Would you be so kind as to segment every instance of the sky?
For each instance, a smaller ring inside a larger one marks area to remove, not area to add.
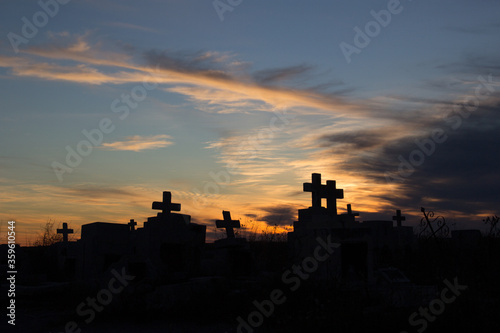
[[[350,203],[359,220],[390,219],[401,208],[407,224],[418,228],[422,207],[445,217],[451,229],[486,228],[483,219],[499,213],[500,65],[500,2],[491,0],[311,1],[218,0],[80,1],[54,0],[28,1],[12,0],[0,2],[0,242],[5,241],[8,221],[16,221],[17,241],[26,245],[34,241],[47,221],[68,222],[78,240],[81,225],[95,221],[125,223],[133,218],[140,224],[156,214],[150,203],[162,199],[162,191],[171,191],[173,202],[181,203],[181,213],[191,215],[193,222],[206,224],[208,241],[221,236],[214,223],[226,209],[245,226],[242,234],[291,231],[291,225],[297,218],[297,210],[311,206],[311,194],[302,192],[302,183],[311,181],[311,173],[321,173],[323,181],[336,180],[338,188],[344,189],[344,199],[338,200],[339,213]]]

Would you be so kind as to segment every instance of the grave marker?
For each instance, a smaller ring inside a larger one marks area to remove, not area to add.
[[[336,199],[344,199],[343,189],[336,189],[336,181],[328,180],[325,185],[321,185],[321,174],[313,173],[312,176],[312,183],[303,183],[303,192],[312,192],[312,208],[321,208],[321,199],[326,197],[327,201],[327,210],[330,215],[337,215],[337,204]]]
[[[172,202],[171,192],[165,191],[163,193],[163,198],[162,202],[153,202],[152,205],[152,209],[159,210],[161,210],[163,215],[166,217],[168,217],[172,211],[180,211],[182,206],[178,203],[172,203],[171,200]]]
[[[135,219],[130,219],[130,222],[128,224],[130,228],[130,231],[135,231],[135,227],[137,224],[138,223],[133,220]]]
[[[353,213],[352,211],[351,204],[347,204],[347,213],[345,213],[349,216],[359,216],[359,213]]]
[[[397,227],[401,227],[401,222],[404,221],[405,221],[405,216],[402,216],[401,214],[401,210],[397,209],[399,210],[396,210],[396,214],[392,219],[396,221],[397,221]]]
[[[74,232],[73,229],[68,229],[68,224],[64,222],[63,224],[63,228],[61,229],[57,229],[57,233],[59,234],[63,234],[63,242],[66,243],[68,242],[68,234],[70,234]]]
[[[230,212],[228,211],[223,211],[223,214],[224,220],[217,220],[216,223],[216,227],[219,228],[225,228],[226,230],[228,240],[230,238],[235,238],[234,228],[240,228],[240,221],[238,220],[231,220]]]

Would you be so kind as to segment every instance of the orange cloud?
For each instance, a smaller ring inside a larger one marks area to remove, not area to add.
[[[110,150],[125,151],[133,151],[138,152],[144,150],[163,148],[174,144],[173,142],[168,140],[172,137],[168,135],[160,135],[146,136],[144,137],[137,135],[125,138],[127,139],[122,141],[117,141],[110,143],[104,143],[100,146],[104,149]]]
[[[241,112],[241,107],[250,106],[254,110],[269,110],[273,107],[282,107],[295,108],[297,112],[308,114],[328,113],[358,115],[366,112],[355,104],[334,95],[317,92],[312,89],[296,89],[284,86],[260,84],[257,79],[252,79],[250,73],[242,72],[240,63],[231,60],[231,55],[214,52],[206,52],[195,57],[190,64],[162,55],[156,55],[149,58],[148,62],[157,68],[135,64],[131,56],[123,52],[104,50],[98,45],[92,45],[86,41],[87,36],[76,36],[77,41],[62,45],[48,45],[32,47],[23,52],[24,57],[0,57],[0,67],[11,68],[14,76],[33,77],[49,80],[57,80],[88,84],[108,84],[139,83],[152,77],[157,84],[173,85],[164,89],[187,96],[200,104],[218,106],[216,112]],[[62,65],[38,61],[40,57],[53,60],[69,60],[77,63],[73,65]],[[197,65],[205,60],[211,64],[207,68]]]

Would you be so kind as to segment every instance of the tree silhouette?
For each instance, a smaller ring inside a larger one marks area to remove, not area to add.
[[[495,215],[495,216],[488,217],[482,221],[486,223],[484,224],[488,224],[490,225],[490,229],[488,235],[490,237],[500,237],[500,230],[497,226],[500,219],[500,217],[499,217]]]
[[[34,242],[34,246],[49,246],[55,243],[60,242],[64,239],[62,234],[57,234],[54,229],[54,227],[55,221],[49,218],[46,223],[42,228],[42,234],[38,236],[38,237]]]

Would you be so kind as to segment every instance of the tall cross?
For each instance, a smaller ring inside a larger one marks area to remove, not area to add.
[[[321,174],[313,173],[312,176],[312,183],[303,183],[303,192],[312,192],[312,208],[321,208],[321,199],[326,197],[327,201],[327,211],[332,215],[337,215],[336,199],[344,199],[343,193],[343,189],[336,189],[336,182],[331,180],[327,180],[326,185],[321,185]]]
[[[321,196],[324,185],[321,184],[321,174],[316,173],[312,173],[312,182],[310,183],[303,183],[303,191],[306,192],[311,192],[312,194],[312,207],[315,208],[320,208],[321,206],[321,202],[322,196]]]
[[[400,227],[401,227],[401,222],[404,221],[405,221],[405,216],[402,216],[401,214],[401,210],[397,209],[399,210],[396,210],[396,214],[392,219],[396,221],[397,221],[397,226]]]
[[[324,197],[326,197],[327,201],[327,210],[330,214],[331,215],[336,216],[337,214],[337,199],[343,199],[344,197],[343,189],[337,189],[336,186],[336,181],[328,180],[326,185],[325,192],[326,192]]]
[[[152,205],[152,209],[158,210],[162,210],[162,214],[166,216],[168,216],[171,212],[172,211],[180,211],[181,207],[181,205],[177,203],[172,203],[171,192],[165,191],[163,193],[163,201],[161,202],[153,202]]]
[[[231,220],[231,216],[229,211],[223,211],[223,216],[224,220],[216,220],[216,227],[219,228],[226,228],[227,238],[235,238],[234,228],[240,228],[240,221],[238,220]]]
[[[134,219],[130,219],[130,223],[129,221],[128,226],[130,227],[130,231],[134,231],[135,229],[136,224],[137,226],[137,222],[134,221]]]
[[[68,229],[68,225],[65,221],[63,224],[63,228],[61,229],[57,229],[57,233],[59,234],[63,234],[63,242],[66,243],[68,242],[68,234],[73,233],[73,229]]]

